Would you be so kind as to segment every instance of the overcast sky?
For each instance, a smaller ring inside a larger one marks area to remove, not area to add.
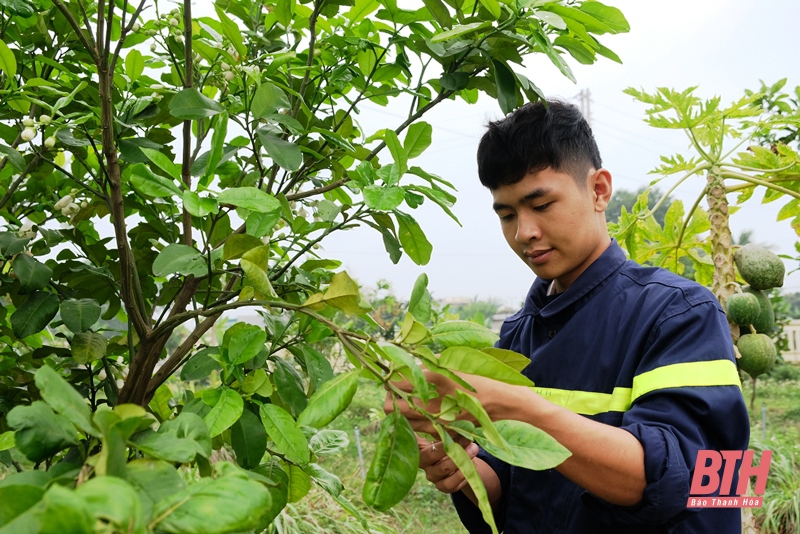
[[[667,1],[605,0],[623,11],[632,27],[629,34],[602,36],[601,42],[622,57],[622,66],[604,58],[589,67],[570,61],[578,83],[569,82],[546,58],[530,57],[523,72],[548,95],[570,99],[586,88],[592,93],[591,122],[606,167],[612,172],[615,188],[634,190],[655,178],[647,173],[659,164],[659,156],[688,152],[684,133],[651,128],[642,122],[644,106],[621,92],[630,85],[652,91],[661,85],[681,89],[697,84],[700,97],[722,96],[724,104],[741,96],[745,88],[758,89],[760,80],[771,83],[788,76],[787,89],[800,85],[796,39],[800,5],[796,0],[675,0]],[[434,245],[431,263],[419,268],[404,256],[397,266],[388,261],[379,234],[367,228],[339,234],[326,240],[324,256],[343,260],[345,269],[363,285],[372,286],[380,279],[389,280],[398,296],[407,298],[418,273],[427,272],[434,297],[469,297],[496,298],[513,307],[519,306],[535,276],[509,249],[502,238],[489,193],[478,184],[474,153],[485,123],[501,116],[498,105],[483,94],[478,104],[471,106],[446,101],[425,119],[434,126],[433,145],[414,163],[456,184],[460,193],[454,210],[464,226],[460,227],[428,202],[413,212]],[[753,240],[771,246],[775,252],[797,255],[793,246],[797,238],[788,221],[775,222],[778,204],[761,205],[759,194],[730,221],[734,235],[749,229],[754,231]],[[375,129],[399,124],[404,117],[390,109],[370,104],[363,106],[360,120],[365,124],[376,124]],[[690,206],[702,189],[705,179],[694,178],[677,189],[675,196]],[[784,288],[790,291],[800,291],[800,273],[788,278]],[[797,269],[798,263],[787,261],[787,270]]]

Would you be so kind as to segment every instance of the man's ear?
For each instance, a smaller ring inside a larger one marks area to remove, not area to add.
[[[597,212],[604,212],[609,204],[612,194],[612,178],[611,173],[606,169],[602,168],[591,172],[588,182],[592,191],[595,210]]]

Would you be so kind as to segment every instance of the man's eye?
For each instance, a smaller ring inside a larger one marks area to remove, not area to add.
[[[514,214],[507,214],[505,215],[498,215],[501,221],[504,222],[508,222],[514,219]]]
[[[535,207],[533,209],[536,211],[541,212],[545,211],[549,208],[552,203],[553,202],[549,202]]]

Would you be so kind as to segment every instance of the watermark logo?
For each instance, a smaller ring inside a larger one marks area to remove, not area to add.
[[[753,466],[754,451],[729,450],[725,451],[699,450],[692,479],[687,507],[692,508],[761,508],[763,501],[762,496],[765,492],[768,474],[773,451],[766,450],[762,452],[760,465]],[[745,496],[749,479],[755,475],[754,496]],[[740,460],[738,483],[734,493],[732,486],[737,464]]]

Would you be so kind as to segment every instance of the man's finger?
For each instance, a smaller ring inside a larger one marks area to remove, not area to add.
[[[420,466],[424,469],[429,466],[431,466],[439,462],[447,456],[441,442],[427,442],[425,446],[420,449]]]

